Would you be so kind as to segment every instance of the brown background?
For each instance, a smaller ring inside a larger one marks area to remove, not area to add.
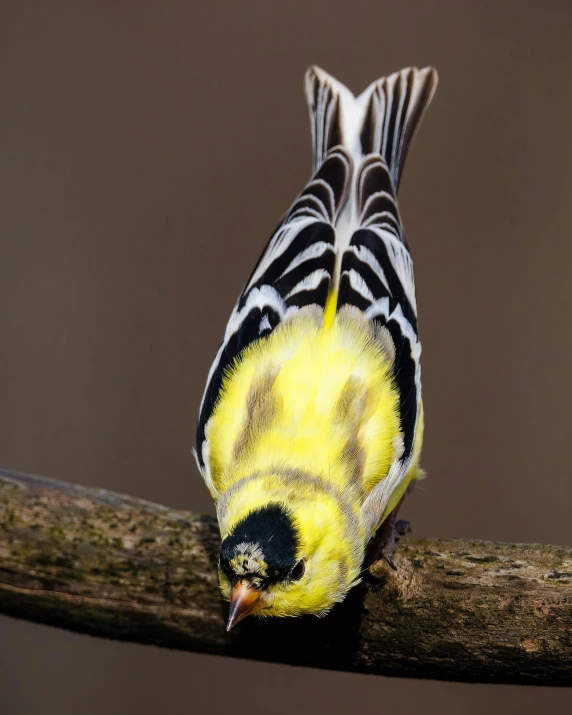
[[[361,2],[357,1],[213,2],[10,2],[3,1],[0,46],[0,201],[1,379],[0,463],[4,466],[123,491],[174,506],[212,513],[212,505],[189,454],[204,380],[235,298],[276,221],[308,177],[310,165],[309,129],[301,86],[304,69],[316,61],[357,91],[378,76],[410,64],[436,64],[442,82],[411,155],[400,201],[415,257],[424,354],[424,385],[428,426],[424,463],[430,477],[404,510],[418,534],[571,544],[570,413],[570,224],[572,100],[570,94],[572,4],[568,2]],[[35,713],[291,713],[405,712],[452,713],[567,711],[572,705],[571,691],[392,680],[235,661],[108,642],[0,617],[0,712],[7,715]]]

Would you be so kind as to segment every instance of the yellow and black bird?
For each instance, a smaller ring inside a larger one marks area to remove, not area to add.
[[[403,70],[374,82],[358,98],[321,68],[309,68],[305,84],[312,129],[314,175],[284,217],[269,242],[237,302],[209,374],[199,416],[196,454],[199,467],[216,505],[222,541],[218,576],[223,594],[231,603],[228,629],[250,613],[265,616],[325,615],[359,581],[366,548],[383,522],[387,537],[381,552],[390,562],[395,545],[395,513],[409,483],[422,475],[419,462],[423,431],[417,314],[412,261],[396,200],[403,166],[416,129],[437,85],[437,74],[432,68]]]

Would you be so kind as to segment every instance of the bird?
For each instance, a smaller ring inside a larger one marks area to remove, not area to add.
[[[395,518],[406,491],[425,474],[419,464],[424,428],[417,311],[412,259],[396,198],[404,164],[416,130],[438,84],[435,68],[406,68],[373,82],[357,97],[342,83],[315,65],[305,74],[305,91],[310,117],[313,162],[312,177],[279,222],[237,301],[211,368],[200,407],[195,455],[199,469],[215,503],[221,539],[218,573],[221,592],[230,605],[227,631],[247,616],[269,617],[324,616],[362,580],[366,555],[375,543],[378,555],[395,567],[393,552],[403,524]]]

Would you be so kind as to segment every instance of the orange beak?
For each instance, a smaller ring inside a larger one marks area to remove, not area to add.
[[[232,587],[229,617],[227,627],[227,631],[247,616],[259,610],[263,605],[260,601],[261,591],[253,588],[245,581],[240,581]]]

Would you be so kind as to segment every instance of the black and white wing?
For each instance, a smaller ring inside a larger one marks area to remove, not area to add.
[[[338,214],[346,199],[350,180],[352,163],[348,153],[341,146],[328,149],[324,160],[313,177],[299,196],[270,240],[230,317],[223,340],[210,371],[200,410],[197,434],[197,457],[200,469],[210,489],[214,491],[208,471],[209,445],[205,437],[207,424],[216,404],[225,371],[243,350],[254,341],[268,336],[288,314],[304,306],[315,305],[324,310],[335,268],[335,224]]]

